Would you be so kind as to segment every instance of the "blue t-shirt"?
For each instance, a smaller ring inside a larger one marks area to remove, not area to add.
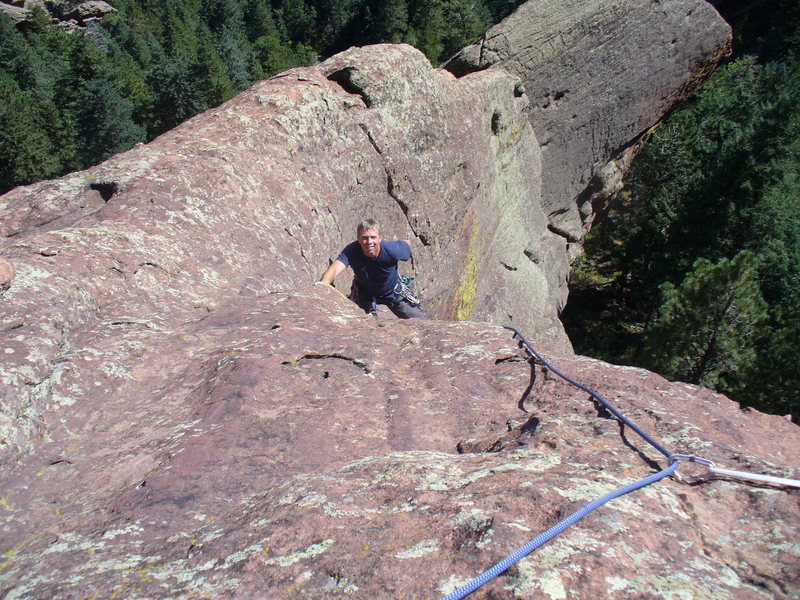
[[[388,300],[398,300],[399,296],[394,293],[394,289],[399,279],[397,264],[399,260],[406,261],[410,259],[411,255],[410,246],[404,241],[385,241],[380,241],[381,251],[378,257],[372,258],[365,256],[358,242],[353,242],[346,246],[337,259],[345,265],[353,268],[355,280],[364,293],[377,299]]]

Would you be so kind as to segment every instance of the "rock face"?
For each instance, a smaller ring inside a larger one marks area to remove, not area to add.
[[[140,146],[86,172],[8,192],[1,202],[0,233],[9,238],[4,251],[11,262],[30,263],[28,272],[19,264],[21,286],[31,277],[44,276],[53,298],[44,304],[63,304],[65,312],[93,313],[96,307],[142,318],[155,306],[173,305],[186,315],[201,313],[232,294],[286,291],[314,280],[346,244],[355,238],[355,223],[369,215],[382,221],[384,238],[411,239],[415,261],[409,267],[433,317],[513,322],[562,347],[569,347],[556,313],[566,298],[567,263],[564,240],[547,229],[547,220],[539,205],[539,149],[524,113],[527,101],[514,77],[496,70],[458,80],[446,71],[433,69],[421,53],[408,46],[379,46],[345,52],[316,67],[295,70],[257,85],[224,106],[201,115],[146,146]],[[73,284],[62,272],[74,273],[77,259],[88,264],[84,277]]]
[[[627,169],[640,135],[663,117],[670,108],[696,90],[730,50],[731,29],[708,2],[701,0],[678,0],[660,3],[649,0],[569,0],[558,2],[531,0],[500,24],[489,30],[481,41],[464,49],[443,66],[459,75],[499,66],[521,78],[531,102],[530,119],[542,149],[543,203],[552,228],[571,242],[581,242],[598,207],[592,205],[605,201],[620,178],[619,171]]]
[[[312,68],[296,69],[271,79],[155,140],[81,173],[17,189],[0,198],[0,509],[0,591],[5,598],[431,598],[447,593],[586,502],[665,465],[662,458],[577,391],[530,362],[507,331],[489,321],[517,324],[567,372],[600,391],[674,452],[699,454],[729,468],[798,478],[798,428],[782,418],[744,412],[722,396],[646,373],[573,356],[556,316],[565,295],[568,248],[542,204],[541,148],[528,118],[528,98],[516,77],[496,68],[459,77],[434,68],[411,47],[390,45],[351,50]],[[492,583],[475,597],[626,598],[634,597],[792,598],[798,585],[797,492],[724,480],[695,485],[666,481],[606,506]],[[311,285],[366,215],[382,220],[384,237],[412,239],[416,279],[433,321],[399,321],[385,313],[369,318],[334,289]]]
[[[665,464],[662,457],[580,392],[529,361],[507,331],[493,324],[380,320],[361,314],[333,290],[310,286],[297,291],[233,297],[201,317],[166,322],[160,317],[96,322],[74,329],[50,382],[49,409],[42,417],[48,432],[35,453],[4,471],[0,530],[5,556],[0,568],[0,588],[7,599],[99,597],[153,598],[435,598],[450,592],[580,506]],[[719,479],[694,486],[666,480],[604,506],[473,596],[477,598],[793,598],[799,584],[798,492]],[[560,369],[598,391],[673,451],[703,455],[722,467],[792,477],[800,476],[799,428],[779,417],[743,412],[725,397],[648,373],[540,348]]]
[[[23,23],[29,19],[30,12],[34,6],[40,7],[57,23],[71,30],[87,25],[90,21],[101,18],[105,15],[116,10],[108,3],[101,0],[91,0],[84,2],[78,2],[67,0],[22,0],[14,1],[0,0],[0,12],[6,13],[14,23]]]

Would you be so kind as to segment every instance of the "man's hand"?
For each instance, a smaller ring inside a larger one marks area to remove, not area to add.
[[[331,264],[322,275],[318,283],[322,283],[328,285],[332,285],[337,276],[346,269],[346,265],[337,259],[332,262]]]
[[[343,297],[347,299],[347,296],[342,292],[332,285],[328,284],[323,281],[316,281],[315,283],[314,281],[314,286],[322,286],[326,287],[326,288],[334,291]]]

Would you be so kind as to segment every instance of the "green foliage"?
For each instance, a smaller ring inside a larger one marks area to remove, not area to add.
[[[253,45],[256,58],[261,65],[265,76],[271,76],[298,65],[307,63],[312,60],[313,49],[296,44],[281,42],[275,35],[266,35],[257,39]]]
[[[483,33],[491,26],[491,17],[488,10],[481,0],[450,0],[444,3],[444,20],[449,25],[442,39],[443,47],[443,53],[440,58],[444,60],[456,53],[463,47],[478,40]]]
[[[800,414],[800,359],[795,347],[800,335],[800,109],[800,60],[791,41],[799,38],[800,14],[796,3],[783,2],[780,19],[771,14],[769,24],[746,22],[759,36],[747,43],[770,59],[739,52],[736,59],[719,69],[697,95],[673,112],[651,136],[626,178],[626,193],[617,200],[605,221],[593,229],[587,242],[587,257],[574,278],[570,302],[563,316],[577,351],[610,360],[649,367],[670,377],[699,383],[723,391],[742,403],[772,412]]]
[[[417,45],[435,65],[483,33],[493,20],[506,16],[521,0],[112,0],[117,11],[90,25],[85,32],[69,33],[52,23],[42,7],[33,5],[32,18],[21,33],[4,13],[0,13],[0,78],[5,105],[0,116],[5,146],[0,151],[0,191],[89,166],[140,141],[149,140],[201,111],[220,104],[257,81],[349,47],[382,42],[403,42]]]
[[[742,388],[741,376],[749,370],[756,360],[755,348],[760,325],[767,320],[767,307],[761,296],[754,267],[754,256],[749,251],[742,251],[731,260],[723,259],[715,263],[700,257],[678,287],[667,281],[660,286],[662,302],[657,318],[645,332],[641,363],[671,379],[681,380],[728,392],[737,392]]]
[[[215,37],[207,25],[201,23],[200,28],[198,50],[195,66],[192,70],[200,97],[197,101],[209,106],[216,106],[233,97],[237,91],[228,73],[228,68],[218,51],[215,42]]]
[[[439,64],[443,60],[445,52],[444,41],[446,25],[443,2],[436,0],[425,2],[414,2],[410,11],[410,19],[408,35],[408,41],[423,52],[430,61],[435,65]]]
[[[47,120],[52,114],[52,104],[38,103],[33,92],[21,89],[9,75],[0,71],[0,188],[6,189],[14,186],[19,182],[38,180],[54,176],[60,173],[63,167],[54,143],[53,123]]]
[[[3,72],[16,82],[21,89],[28,90],[35,88],[37,84],[37,74],[38,68],[36,56],[26,42],[25,38],[18,32],[11,21],[4,13],[0,13],[0,64]]]
[[[200,82],[196,75],[194,67],[189,58],[181,55],[175,55],[169,56],[162,53],[156,57],[153,69],[149,72],[148,83],[157,98],[153,108],[153,121],[151,125],[153,134],[159,134],[176,126],[188,118],[206,109],[201,92]]]
[[[399,43],[405,41],[409,22],[408,9],[405,0],[380,0],[373,3],[374,7],[371,12],[368,26],[371,31],[371,36],[375,42],[384,42]]]
[[[80,90],[73,111],[81,162],[88,165],[96,164],[108,158],[114,154],[128,149],[138,142],[145,141],[145,131],[143,126],[135,124],[132,119],[133,105],[121,96],[109,80],[102,78],[96,78],[85,83]]]

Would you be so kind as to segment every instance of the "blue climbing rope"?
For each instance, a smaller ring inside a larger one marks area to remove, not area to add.
[[[552,372],[571,384],[576,387],[588,393],[607,408],[617,419],[632,429],[651,445],[666,457],[671,459],[673,454],[627,418],[595,391],[583,385],[562,373],[552,365],[540,354],[535,349],[521,333],[515,328],[508,326],[504,326],[504,328],[514,332],[517,337],[522,341],[530,352]]]
[[[596,509],[609,501],[658,481],[674,472],[679,465],[679,461],[674,461],[665,469],[646,478],[614,491],[588,504],[555,525],[515,551],[483,573],[449,595],[445,596],[442,600],[461,600],[501,574],[520,560],[553,538]]]
[[[602,404],[620,421],[635,431],[646,441],[671,461],[668,467],[643,479],[618,489],[586,505],[521,547],[487,570],[441,600],[461,600],[507,570],[517,562],[555,537],[602,505],[614,499],[654,483],[672,474],[680,466],[679,458],[639,428],[596,392],[560,372],[543,357],[517,329],[508,326],[504,327],[513,332],[522,341],[529,351],[551,371],[572,385],[586,392]]]

